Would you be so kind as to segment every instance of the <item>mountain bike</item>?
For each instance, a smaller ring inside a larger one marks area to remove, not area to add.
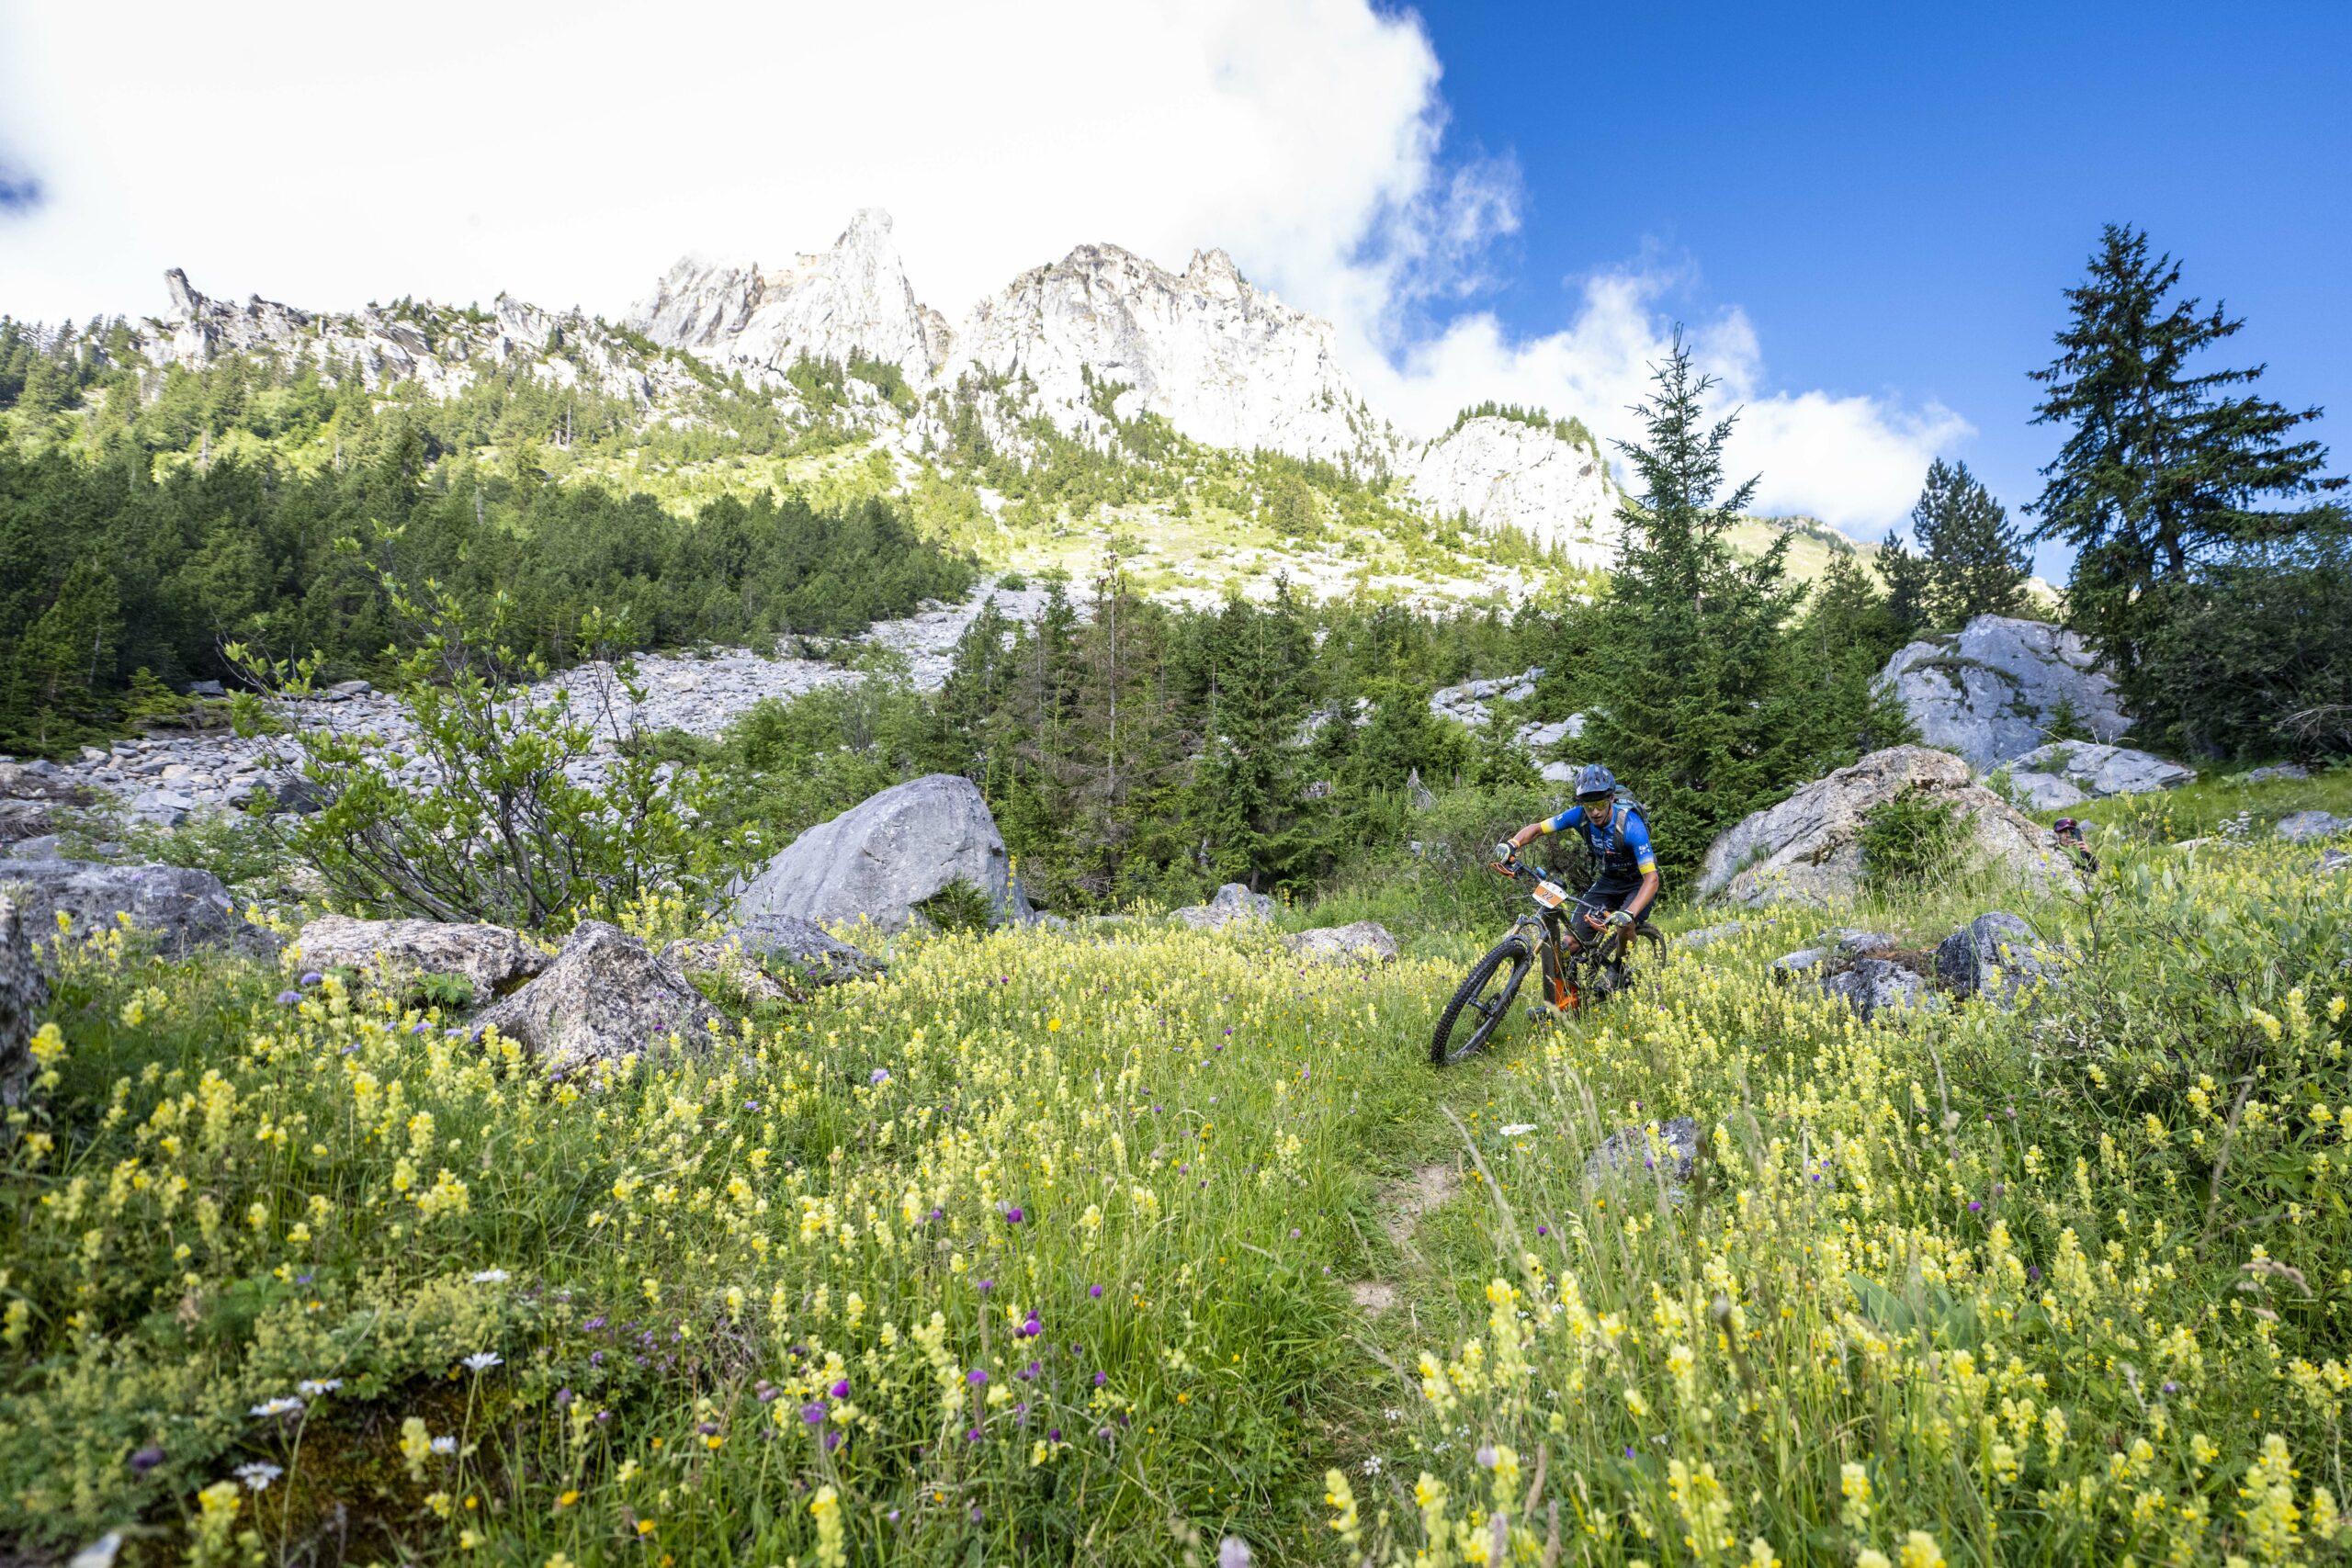
[[[1498,874],[1532,885],[1528,893],[1536,908],[1517,918],[1504,938],[1475,964],[1441,1014],[1430,1044],[1430,1061],[1440,1066],[1460,1061],[1483,1047],[1502,1024],[1527,974],[1540,957],[1543,967],[1544,1003],[1532,1013],[1541,1019],[1576,1012],[1631,985],[1637,965],[1656,963],[1664,951],[1664,937],[1645,919],[1602,935],[1588,924],[1570,929],[1578,904],[1576,896],[1534,869],[1514,861],[1494,864]]]

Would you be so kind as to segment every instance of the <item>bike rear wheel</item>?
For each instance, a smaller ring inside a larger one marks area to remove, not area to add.
[[[1596,988],[1600,995],[1611,995],[1629,989],[1641,975],[1663,961],[1665,943],[1662,933],[1645,923],[1630,930],[1609,957],[1593,964],[1594,973],[1603,983]]]
[[[1459,1061],[1481,1048],[1499,1026],[1532,963],[1532,952],[1524,936],[1513,933],[1478,961],[1445,1007],[1436,1025],[1430,1046],[1430,1061],[1441,1067]]]

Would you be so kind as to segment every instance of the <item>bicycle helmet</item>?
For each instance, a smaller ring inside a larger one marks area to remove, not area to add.
[[[1574,794],[1579,803],[1599,801],[1612,798],[1617,791],[1617,782],[1610,769],[1598,763],[1584,766],[1577,775]]]

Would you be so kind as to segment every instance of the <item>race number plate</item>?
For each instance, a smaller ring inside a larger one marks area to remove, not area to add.
[[[1556,908],[1568,898],[1566,890],[1547,881],[1540,881],[1532,896],[1538,903],[1548,908]]]

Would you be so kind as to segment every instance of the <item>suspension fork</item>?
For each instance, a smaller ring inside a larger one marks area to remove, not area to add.
[[[1552,1007],[1562,1011],[1572,1011],[1577,1004],[1577,993],[1569,982],[1562,948],[1564,937],[1560,917],[1548,910],[1542,919],[1543,936],[1538,947],[1542,955],[1544,1000]]]

